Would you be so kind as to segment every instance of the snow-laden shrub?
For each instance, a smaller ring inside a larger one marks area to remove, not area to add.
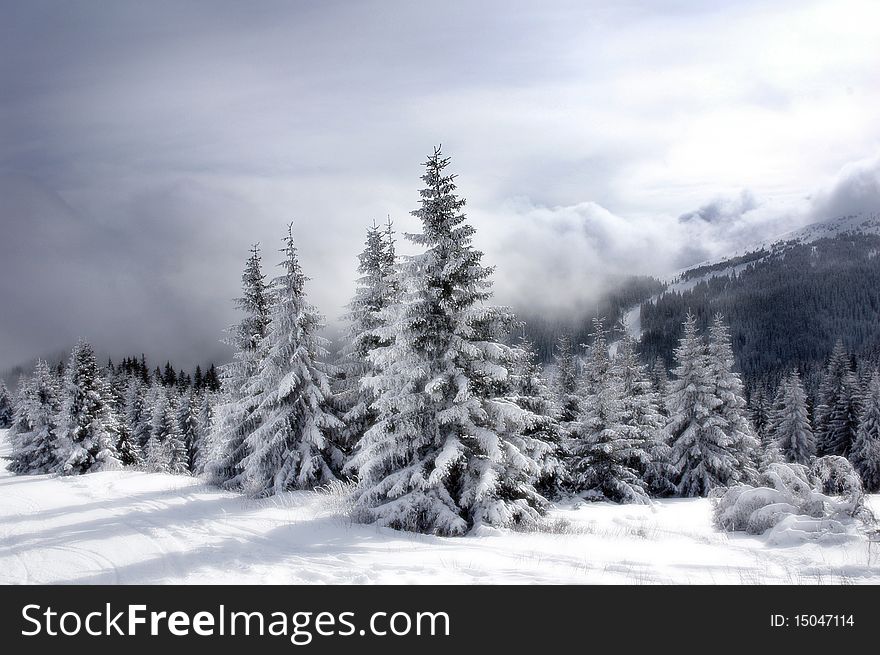
[[[845,458],[840,456],[826,456],[815,459],[810,469],[811,476],[819,483],[821,492],[828,495],[843,496],[848,497],[852,508],[851,516],[863,505],[864,494],[861,478],[849,461]]]
[[[873,517],[863,503],[863,494],[859,477],[845,458],[830,456],[816,459],[810,468],[803,465],[788,463],[771,463],[758,475],[758,486],[742,484],[718,491],[714,499],[714,522],[720,529],[728,531],[744,531],[751,534],[761,534],[772,528],[774,532],[796,530],[808,537],[829,533],[845,532],[845,524],[856,518],[868,523],[873,522]],[[778,534],[774,540],[780,543],[786,539]]]

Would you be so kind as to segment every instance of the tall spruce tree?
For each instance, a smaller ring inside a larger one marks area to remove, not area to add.
[[[861,477],[865,491],[872,493],[880,492],[880,374],[875,370],[868,384],[856,437],[850,452],[850,459],[854,467]]]
[[[236,303],[238,308],[244,313],[244,317],[239,324],[229,329],[227,341],[235,350],[232,361],[221,368],[221,397],[216,409],[215,432],[210,440],[211,450],[207,455],[205,472],[210,482],[231,488],[239,487],[243,480],[241,463],[247,455],[246,438],[258,427],[257,418],[254,414],[257,404],[254,396],[257,391],[252,383],[259,374],[259,369],[263,354],[262,348],[269,323],[270,299],[263,274],[259,246],[254,245],[242,276],[243,293]]]
[[[484,305],[489,300],[492,270],[481,264],[482,254],[471,245],[475,229],[467,223],[462,209],[465,203],[456,193],[455,177],[445,171],[449,163],[438,147],[427,160],[420,208],[412,214],[421,221],[423,232],[406,237],[426,251],[400,262],[401,297],[383,316],[390,325],[377,334],[392,343],[372,349],[368,359],[380,370],[370,383],[376,394],[377,421],[363,436],[352,461],[360,479],[355,508],[361,518],[394,528],[447,535],[461,534],[479,525],[502,526],[536,521],[545,503],[532,484],[540,465],[502,434],[510,411],[523,412],[499,397],[509,372],[503,364],[510,350],[499,341],[512,325],[513,317],[508,311]]]
[[[17,417],[12,441],[15,445],[9,470],[22,474],[52,472],[58,468],[58,421],[61,408],[60,383],[45,361],[38,360],[33,375],[21,391],[21,401],[16,411]],[[26,426],[27,432],[18,432]]]
[[[752,391],[748,400],[751,421],[755,431],[756,436],[763,445],[764,438],[769,428],[770,416],[772,407],[772,403],[768,401],[768,393],[766,387],[762,384],[757,384]]]
[[[245,439],[248,454],[242,461],[245,488],[249,493],[260,496],[276,494],[291,489],[311,489],[334,480],[343,463],[343,454],[331,438],[331,432],[340,427],[340,422],[330,411],[329,367],[319,360],[327,355],[326,342],[318,333],[322,325],[321,315],[307,301],[304,286],[307,279],[300,266],[291,225],[285,238],[283,274],[272,281],[272,304],[267,335],[259,350],[265,354],[258,371],[244,389],[244,394],[255,401],[254,417],[257,427]]]
[[[381,346],[389,346],[390,340],[379,337],[376,331],[385,325],[383,314],[394,301],[396,295],[394,242],[390,222],[384,230],[375,224],[367,230],[365,247],[359,258],[357,289],[348,307],[346,318],[349,324],[347,342],[341,353],[340,379],[334,402],[340,412],[343,425],[338,440],[340,446],[349,453],[362,436],[374,423],[376,418],[373,406],[375,395],[369,381],[378,372],[368,358],[370,351]]]
[[[577,359],[573,349],[570,337],[562,334],[557,340],[554,356],[556,371],[554,379],[554,388],[557,398],[557,405],[559,409],[559,420],[565,425],[577,419],[580,410],[579,385],[579,379],[577,365]]]
[[[152,412],[152,431],[148,443],[145,461],[147,468],[155,472],[182,474],[188,472],[187,457],[187,452],[183,437],[180,431],[177,414],[177,398],[172,388],[159,386]]]
[[[80,341],[73,349],[66,370],[63,391],[64,397],[60,425],[59,452],[63,460],[59,470],[65,474],[78,474],[96,471],[117,469],[121,467],[115,447],[115,421],[107,401],[106,383],[101,376],[92,347],[86,341]]]
[[[215,402],[214,393],[205,387],[199,398],[198,424],[198,429],[194,446],[195,453],[194,462],[193,473],[197,475],[203,475],[205,468],[207,455],[211,448],[210,442],[211,436],[214,432],[213,428],[215,419],[214,406]]]
[[[801,464],[808,464],[816,453],[815,439],[810,423],[805,394],[799,374],[796,370],[783,380],[780,388],[781,400],[779,409],[775,411],[769,431],[772,437],[773,445],[778,448],[786,461]]]
[[[13,422],[14,408],[14,403],[13,398],[5,382],[0,378],[0,429],[6,429],[11,427]]]
[[[130,379],[125,393],[123,418],[126,424],[133,443],[137,446],[142,460],[152,431],[151,418],[151,409],[147,401],[143,382],[141,376],[135,376]]]
[[[732,449],[738,460],[737,481],[747,481],[755,478],[760,451],[760,446],[748,416],[748,409],[744,394],[744,386],[738,373],[733,370],[735,362],[728,328],[721,314],[716,314],[709,330],[708,363],[715,387],[715,394],[721,401],[715,410],[721,415],[723,428],[732,441]]]
[[[516,447],[527,453],[539,466],[537,478],[535,482],[536,489],[545,497],[557,497],[562,495],[568,483],[568,474],[565,462],[565,432],[557,419],[559,412],[555,399],[544,377],[531,342],[523,338],[516,347],[510,350],[510,360],[505,364],[509,371],[506,398],[523,412],[510,412],[509,423],[510,428],[506,432],[506,438],[512,441]]]
[[[200,397],[193,387],[185,387],[180,393],[177,411],[177,423],[186,451],[186,470],[192,473],[195,469],[199,445],[199,436],[200,430],[199,423]]]
[[[714,488],[739,481],[741,463],[737,452],[738,444],[734,435],[727,429],[723,415],[719,410],[723,403],[716,393],[716,385],[704,339],[698,334],[695,316],[689,313],[684,323],[684,333],[674,354],[679,365],[673,371],[675,378],[670,381],[667,399],[667,427],[671,448],[671,463],[675,472],[677,494],[683,496],[705,496]]]
[[[833,350],[820,385],[815,413],[815,419],[817,443],[817,456],[836,455],[847,457],[858,426],[857,381],[851,366],[851,361],[843,346],[842,341],[838,340]]]
[[[759,460],[759,468],[762,472],[771,464],[784,462],[784,457],[776,433],[783,416],[785,416],[785,401],[786,381],[784,378],[778,386],[773,400],[766,408],[766,422],[763,429],[759,434],[760,449]]]
[[[619,386],[620,396],[620,419],[621,431],[634,445],[629,465],[634,468],[645,483],[648,491],[655,496],[667,496],[674,493],[673,472],[670,463],[670,449],[665,440],[665,418],[661,410],[662,400],[652,382],[645,366],[640,362],[636,349],[636,343],[624,322],[620,330],[623,336],[618,344],[616,356],[612,365],[611,375]]]
[[[616,502],[645,504],[649,502],[647,486],[640,473],[650,465],[650,459],[644,448],[646,442],[641,431],[623,423],[623,380],[613,371],[603,319],[594,318],[592,340],[584,366],[584,393],[578,418],[572,427],[572,437],[570,445],[572,480],[575,490],[590,498],[603,498]]]

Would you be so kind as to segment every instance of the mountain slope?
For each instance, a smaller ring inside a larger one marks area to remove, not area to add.
[[[866,362],[877,362],[880,346],[880,213],[843,217],[815,224],[757,245],[753,249],[717,262],[702,264],[680,274],[663,294],[641,305],[642,353],[650,361],[660,356],[671,366],[673,350],[681,333],[681,322],[688,309],[696,314],[700,323],[706,326],[716,312],[722,312],[730,323],[738,364],[748,384],[775,383],[787,371],[796,367],[806,375],[809,388],[838,337],[850,352]]]

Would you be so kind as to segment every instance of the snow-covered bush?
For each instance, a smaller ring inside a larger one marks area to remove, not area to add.
[[[810,469],[810,476],[819,484],[819,488],[823,494],[846,497],[849,504],[849,514],[854,517],[863,505],[864,494],[861,478],[847,459],[841,456],[826,456],[815,459]]]
[[[864,505],[861,483],[857,474],[845,458],[832,456],[816,459],[811,467],[792,463],[770,463],[760,474],[756,486],[744,484],[718,491],[714,497],[714,522],[720,529],[728,531],[743,531],[753,534],[761,534],[772,528],[774,532],[795,530],[811,535],[845,532],[845,525],[856,518],[868,523],[873,522],[873,516]],[[781,541],[780,535],[774,535],[774,541]]]

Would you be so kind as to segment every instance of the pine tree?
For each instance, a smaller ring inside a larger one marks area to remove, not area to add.
[[[21,401],[17,407],[14,433],[12,437],[15,446],[9,468],[12,472],[23,474],[52,472],[58,468],[58,420],[61,409],[61,404],[59,382],[44,360],[38,360],[32,377],[21,390]],[[19,429],[27,427],[27,432],[19,432]]]
[[[248,454],[242,461],[245,487],[249,493],[259,496],[276,494],[292,489],[311,489],[334,480],[343,463],[343,454],[331,438],[331,431],[341,427],[340,421],[330,413],[329,367],[318,360],[327,355],[326,340],[318,335],[323,323],[316,309],[307,302],[304,286],[307,280],[300,267],[291,225],[285,238],[283,274],[272,281],[272,304],[267,335],[260,349],[265,355],[256,374],[244,389],[244,393],[255,401],[254,419],[258,427],[246,437],[245,444]]]
[[[14,406],[13,399],[4,381],[0,379],[0,429],[6,429],[12,426],[14,411]]]
[[[142,352],[141,358],[139,364],[139,370],[141,381],[144,385],[148,385],[151,383],[149,369],[146,362],[145,356]]]
[[[861,478],[866,492],[873,493],[880,491],[880,374],[876,370],[869,381],[857,432],[850,454],[850,459]]]
[[[716,314],[709,329],[708,362],[715,388],[715,395],[722,401],[715,409],[721,415],[723,428],[733,442],[732,450],[739,462],[736,478],[739,482],[754,479],[757,474],[755,467],[758,462],[760,446],[748,417],[747,404],[744,395],[744,387],[740,377],[733,369],[735,362],[728,328],[721,314]]]
[[[669,461],[670,449],[665,440],[665,418],[661,410],[662,401],[644,365],[639,361],[635,342],[626,324],[622,323],[620,331],[623,335],[618,345],[616,356],[612,366],[611,375],[618,385],[621,397],[620,408],[620,423],[624,438],[637,445],[628,463],[646,484],[647,489],[653,496],[667,496],[674,493],[673,471]]]
[[[213,393],[220,392],[221,386],[216,368],[212,363],[205,375],[204,382],[204,387]]]
[[[675,378],[670,381],[667,399],[667,430],[671,446],[671,462],[677,478],[676,491],[680,496],[705,496],[714,488],[731,484],[739,480],[741,463],[738,457],[738,442],[728,430],[720,408],[724,402],[716,395],[716,385],[705,342],[697,332],[696,317],[689,313],[684,323],[684,333],[674,354],[679,365],[673,371]]]
[[[750,409],[750,418],[756,435],[761,443],[764,444],[764,438],[769,428],[771,408],[771,404],[768,401],[767,390],[763,384],[760,384],[755,386],[750,396],[748,404]]]
[[[762,385],[757,386],[753,392],[750,400],[752,421],[759,443],[759,448],[757,460],[758,470],[763,471],[771,464],[784,462],[784,459],[778,443],[774,434],[775,427],[778,423],[778,417],[782,416],[782,410],[784,390],[784,384],[779,384],[774,402],[768,402],[766,388]]]
[[[643,435],[633,426],[623,424],[623,380],[614,374],[608,350],[607,334],[601,318],[593,318],[593,338],[584,366],[584,390],[579,417],[573,425],[571,451],[572,480],[575,490],[590,498],[604,498],[615,502],[647,504],[649,499],[645,483],[636,467],[646,470],[651,461],[644,449]]]
[[[178,377],[176,372],[174,368],[168,360],[165,366],[162,378],[163,383],[167,386],[172,387],[176,386],[178,381]]]
[[[241,464],[247,453],[245,440],[258,426],[254,413],[257,403],[254,397],[256,391],[251,383],[258,374],[263,353],[261,347],[264,342],[269,322],[270,299],[263,274],[259,247],[254,245],[242,276],[243,294],[236,304],[246,314],[239,324],[229,329],[228,343],[235,349],[232,361],[222,367],[221,398],[216,408],[215,433],[210,440],[211,449],[207,454],[205,472],[211,482],[230,488],[239,487],[243,481]]]
[[[118,424],[118,429],[116,443],[116,449],[118,457],[122,465],[127,466],[137,466],[143,463],[143,458],[141,450],[134,440],[125,423],[120,421]]]
[[[147,401],[143,384],[140,377],[132,377],[129,381],[125,395],[123,416],[133,444],[137,447],[141,461],[136,463],[143,463],[143,457],[152,431],[151,416],[151,407]]]
[[[554,381],[554,390],[556,394],[559,411],[559,420],[565,425],[577,419],[580,409],[580,399],[578,393],[579,382],[576,357],[573,351],[570,337],[563,335],[558,338],[554,355],[556,370]]]
[[[666,363],[662,357],[656,356],[652,361],[648,369],[648,375],[655,393],[658,393],[660,398],[664,398],[668,390],[669,378]],[[661,413],[665,413],[665,407],[661,405]]]
[[[66,371],[64,386],[64,398],[60,431],[60,452],[63,459],[60,470],[66,474],[78,474],[96,471],[117,469],[121,467],[115,448],[115,422],[107,402],[106,382],[101,377],[92,347],[81,340],[73,349]]]
[[[781,398],[780,408],[774,414],[770,432],[774,444],[781,452],[785,460],[791,462],[799,464],[808,464],[815,455],[816,451],[815,440],[810,423],[806,402],[806,396],[798,372],[795,370],[783,381],[780,388]]]
[[[194,473],[198,456],[200,433],[200,427],[198,421],[198,416],[200,409],[200,399],[196,391],[190,388],[185,388],[180,396],[177,411],[177,418],[178,428],[186,450],[186,470]]]
[[[858,426],[857,383],[850,364],[850,359],[844,349],[842,342],[838,340],[832,352],[819,391],[818,402],[815,413],[816,417],[817,456],[835,455],[847,457]]]
[[[506,364],[509,371],[507,399],[523,412],[511,414],[511,429],[506,432],[506,438],[514,443],[517,448],[527,453],[539,466],[535,487],[545,497],[560,497],[568,483],[568,472],[564,460],[566,455],[564,446],[565,432],[557,419],[559,412],[554,396],[544,378],[531,342],[524,338],[510,352],[510,359]]]
[[[23,372],[19,377],[15,393],[11,394],[12,417],[9,431],[14,443],[17,436],[28,434],[32,429],[29,413],[27,412],[28,400],[28,396],[30,391],[31,381]]]
[[[401,298],[384,314],[389,326],[378,335],[394,342],[372,350],[368,357],[380,372],[369,382],[376,394],[377,421],[363,436],[352,461],[360,482],[355,508],[362,520],[371,520],[393,528],[447,535],[461,534],[479,525],[503,526],[536,521],[545,503],[532,484],[540,465],[503,435],[508,417],[523,411],[499,397],[508,373],[502,362],[509,359],[509,348],[499,343],[514,321],[511,313],[482,304],[491,298],[491,269],[481,265],[482,254],[471,245],[475,229],[464,221],[463,202],[456,194],[455,177],[444,172],[450,162],[437,148],[427,161],[420,208],[413,213],[422,223],[422,233],[406,236],[426,251],[402,261],[399,275]]]
[[[211,450],[211,445],[210,441],[214,432],[214,393],[207,388],[200,394],[200,400],[197,423],[198,429],[195,441],[193,445],[195,452],[193,473],[197,475],[204,474],[207,455]]]
[[[152,413],[152,432],[147,446],[146,465],[149,471],[178,474],[188,473],[187,458],[187,451],[178,425],[177,414],[177,400],[172,389],[159,387]]]
[[[379,337],[376,331],[384,326],[382,315],[395,300],[396,286],[394,280],[395,260],[393,236],[390,223],[384,231],[375,224],[367,230],[367,238],[364,251],[359,255],[358,279],[356,292],[348,307],[346,318],[349,323],[348,342],[341,352],[341,379],[333,402],[339,409],[344,426],[338,440],[341,446],[349,453],[362,436],[375,422],[375,411],[372,406],[376,396],[367,382],[378,372],[368,359],[368,355],[374,348],[389,345],[390,341]]]

